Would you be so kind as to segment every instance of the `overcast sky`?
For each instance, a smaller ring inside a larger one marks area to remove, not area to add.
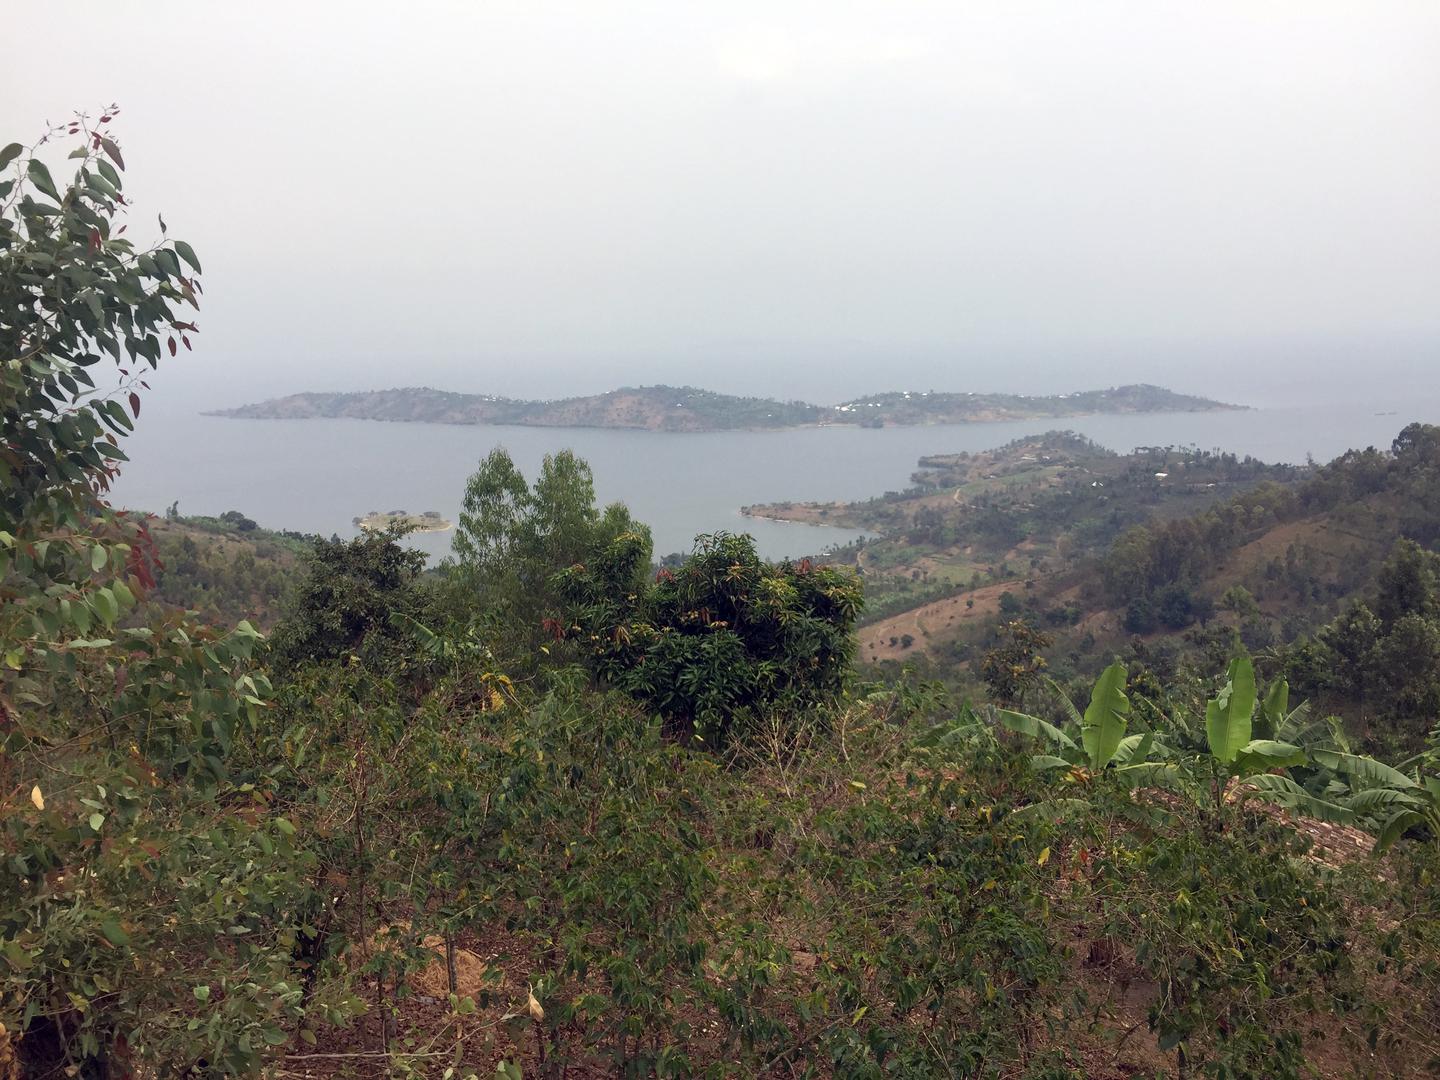
[[[1434,0],[977,3],[578,2],[25,2],[8,0],[0,76],[0,142],[32,140],[47,120],[116,100],[138,231],[162,209],[174,235],[191,240],[206,265],[202,337],[169,391],[214,405],[303,389],[355,389],[424,383],[455,389],[547,396],[659,381],[829,401],[880,388],[1061,391],[1141,378],[1199,391],[1248,371],[1260,395],[1307,368],[1418,371],[1440,367],[1440,7]]]

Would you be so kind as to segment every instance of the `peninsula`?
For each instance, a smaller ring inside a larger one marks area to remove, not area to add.
[[[626,387],[598,395],[552,400],[523,400],[488,395],[456,393],[421,387],[362,392],[309,392],[207,413],[232,418],[271,419],[343,418],[456,424],[610,428],[678,432],[773,429],[829,425],[875,427],[1046,419],[1101,413],[1197,412],[1244,408],[1147,384],[1045,396],[1013,394],[893,391],[866,396],[833,405],[728,395],[690,387]]]

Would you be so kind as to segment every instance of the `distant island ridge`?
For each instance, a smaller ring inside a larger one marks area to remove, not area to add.
[[[366,515],[354,518],[352,523],[365,532],[376,532],[391,528],[400,528],[410,532],[443,532],[453,528],[453,524],[436,511],[426,511],[420,514],[412,514],[402,509],[385,512],[373,510]]]
[[[252,419],[302,419],[337,418],[474,425],[611,428],[674,432],[781,429],[814,426],[908,426],[1043,419],[1095,414],[1220,411],[1247,408],[1146,384],[1131,385],[1045,396],[988,393],[889,391],[830,405],[723,394],[692,387],[653,386],[625,387],[602,394],[553,400],[526,400],[417,387],[358,392],[306,392],[227,409],[209,411],[205,415]]]

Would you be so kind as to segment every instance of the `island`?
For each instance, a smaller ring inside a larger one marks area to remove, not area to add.
[[[384,512],[372,510],[366,516],[353,518],[353,524],[367,532],[375,532],[393,528],[398,528],[408,532],[443,532],[452,529],[454,525],[435,511],[427,511],[421,514],[411,514],[404,510],[395,510]]]
[[[1111,388],[1042,396],[1015,394],[918,391],[889,391],[830,405],[723,394],[692,387],[653,386],[626,387],[598,395],[551,400],[527,400],[416,387],[364,392],[305,392],[233,408],[210,411],[207,415],[247,419],[353,419],[456,424],[629,429],[670,432],[700,432],[780,429],[813,426],[887,427],[1045,419],[1097,414],[1217,411],[1245,408],[1152,385],[1133,384]]]

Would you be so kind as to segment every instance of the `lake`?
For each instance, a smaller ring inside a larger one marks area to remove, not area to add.
[[[1208,413],[1085,416],[1055,420],[868,430],[843,428],[689,434],[587,429],[461,426],[345,420],[235,420],[178,412],[148,411],[126,448],[131,458],[114,489],[115,504],[158,513],[178,499],[182,513],[215,514],[237,508],[266,527],[353,536],[352,519],[373,510],[437,511],[456,521],[466,478],[489,449],[504,445],[532,480],[544,455],[568,447],[591,464],[600,502],[623,501],[653,529],[657,554],[689,550],[697,533],[726,530],[752,533],[761,552],[771,558],[815,554],[858,535],[848,530],[756,520],[739,514],[740,505],[772,501],[857,499],[904,488],[921,455],[987,449],[1042,431],[1069,428],[1119,452],[1146,445],[1193,445],[1276,461],[1301,462],[1309,455],[1323,462],[1353,446],[1385,446],[1411,420],[1440,421],[1440,395],[1409,396],[1400,387],[1370,401]],[[415,545],[436,556],[449,550],[450,532],[412,537]]]

